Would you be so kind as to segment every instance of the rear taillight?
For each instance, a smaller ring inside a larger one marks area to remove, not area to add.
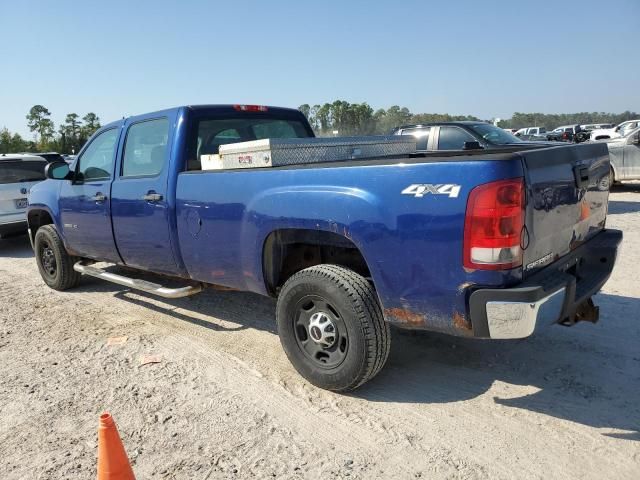
[[[471,269],[497,270],[514,268],[522,265],[521,233],[524,225],[524,186],[522,177],[508,180],[501,180],[477,186],[470,192],[467,204],[464,235],[464,267]]]
[[[233,108],[238,111],[251,112],[264,112],[268,111],[268,107],[260,105],[243,105],[237,104],[232,106],[234,107]]]

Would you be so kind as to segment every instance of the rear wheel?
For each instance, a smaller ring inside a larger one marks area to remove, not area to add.
[[[336,391],[352,390],[374,377],[382,368],[388,357],[390,345],[390,327],[384,320],[374,289],[366,279],[351,270],[335,265],[317,265],[298,272],[285,283],[278,298],[277,311],[278,332],[284,349],[291,363],[302,376],[318,387]]]
[[[39,228],[36,233],[34,241],[34,247],[36,260],[40,274],[47,285],[53,289],[62,291],[76,286],[80,278],[80,274],[73,269],[73,264],[81,259],[68,254],[54,226],[52,225],[46,225]]]

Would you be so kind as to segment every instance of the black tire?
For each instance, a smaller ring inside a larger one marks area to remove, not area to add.
[[[73,266],[80,258],[69,255],[66,250],[54,226],[52,225],[46,225],[39,228],[36,233],[34,241],[34,246],[36,261],[40,273],[42,278],[48,286],[56,290],[63,291],[74,287],[78,284],[81,274],[74,270]]]
[[[383,367],[388,357],[390,348],[390,327],[384,320],[376,294],[371,284],[363,277],[351,270],[337,265],[323,264],[304,269],[292,276],[284,285],[279,295],[277,305],[277,323],[280,340],[287,356],[298,372],[311,383],[321,388],[336,391],[346,391],[355,389],[375,376]],[[327,325],[321,333],[310,324],[316,315]],[[334,341],[330,346],[316,342],[313,337],[326,341]]]
[[[620,182],[615,180],[615,173],[613,167],[610,167],[610,188],[614,186],[616,186],[620,185]]]

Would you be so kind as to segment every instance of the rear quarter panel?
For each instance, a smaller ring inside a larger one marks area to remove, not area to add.
[[[364,164],[349,166],[183,173],[177,178],[177,227],[182,257],[190,276],[197,280],[267,294],[262,267],[262,258],[265,239],[274,230],[295,228],[331,231],[350,239],[360,250],[368,265],[387,319],[405,327],[424,328],[458,334],[471,334],[470,324],[465,316],[465,287],[470,284],[501,285],[519,280],[519,271],[499,272],[468,272],[462,266],[462,247],[465,209],[468,193],[474,186],[497,179],[522,176],[521,162],[516,159],[508,161],[479,161],[476,156],[472,161],[444,161],[383,165]],[[419,197],[400,193],[411,184],[456,184],[461,186],[458,197],[429,194]]]

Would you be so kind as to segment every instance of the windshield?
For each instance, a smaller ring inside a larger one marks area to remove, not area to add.
[[[474,124],[470,125],[470,129],[480,136],[486,141],[492,144],[499,145],[518,143],[523,142],[519,138],[508,132],[507,132],[502,129],[490,124]]]
[[[32,182],[41,181],[45,179],[44,170],[46,163],[45,161],[25,161],[21,160],[11,161],[0,160],[0,184],[6,184]]]

